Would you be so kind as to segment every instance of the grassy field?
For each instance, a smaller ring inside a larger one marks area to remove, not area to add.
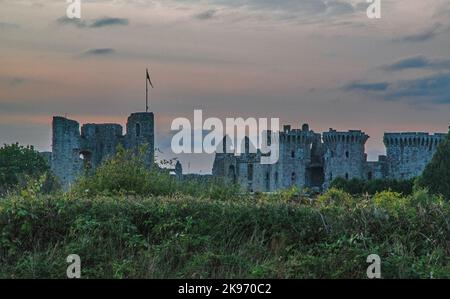
[[[0,200],[0,278],[66,278],[66,256],[77,253],[81,258],[82,278],[366,278],[367,255],[378,254],[382,261],[382,278],[450,278],[450,207],[449,203],[424,191],[418,191],[407,197],[391,192],[382,192],[372,196],[353,197],[335,188],[313,200],[285,192],[271,195],[260,194],[234,199],[221,200],[178,194],[163,196],[83,196],[66,194],[46,196],[29,193],[9,196]]]

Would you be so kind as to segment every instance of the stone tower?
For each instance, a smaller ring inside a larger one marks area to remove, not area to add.
[[[291,129],[291,125],[285,125],[283,129],[279,134],[279,159],[277,163],[268,165],[261,164],[261,152],[259,151],[255,154],[244,153],[238,156],[231,153],[216,153],[213,170],[213,176],[227,178],[231,181],[239,183],[243,187],[250,191],[270,192],[285,189],[294,186],[300,188],[327,189],[332,181],[337,178],[366,180],[385,179],[394,179],[403,180],[420,176],[435,153],[439,144],[446,138],[447,134],[437,133],[433,135],[426,133],[385,133],[384,141],[387,151],[386,155],[379,156],[377,161],[368,161],[365,151],[365,145],[369,136],[360,130],[352,130],[345,132],[338,132],[332,129],[322,134],[314,133],[306,123],[299,129]]]
[[[129,116],[127,123],[127,127],[125,147],[129,149],[137,149],[142,146],[147,146],[147,150],[145,162],[148,167],[152,167],[154,162],[154,114],[150,112],[142,112],[140,113],[134,113]]]
[[[347,132],[338,132],[330,128],[329,132],[323,132],[323,141],[326,148],[324,160],[325,184],[326,188],[332,181],[338,177],[348,179],[356,178],[359,179],[365,179],[366,175],[366,163],[365,144],[369,137],[363,132],[359,130],[351,130]]]
[[[305,187],[307,182],[307,168],[311,161],[311,153],[312,145],[315,140],[315,133],[309,129],[309,125],[304,124],[301,129],[291,129],[291,125],[285,125],[282,132],[280,132],[280,157],[278,163],[272,166],[273,178],[277,180],[274,185],[274,189],[287,188],[294,186],[301,188]]]
[[[222,149],[216,153],[212,171],[214,176],[219,177],[225,178],[230,183],[235,183],[238,181],[239,171],[238,173],[239,167],[238,168],[239,161],[242,156],[238,157],[234,155],[235,154],[228,149],[232,149],[233,142],[228,135],[223,137],[222,141],[216,147]],[[244,152],[243,155],[247,155]]]
[[[429,163],[437,149],[438,145],[446,138],[446,134],[442,134],[438,133],[433,135],[426,133],[385,133],[384,138],[384,143],[386,147],[387,158],[388,178],[401,180],[413,178],[421,175],[427,164]]]
[[[80,174],[83,168],[83,162],[80,158],[81,139],[78,122],[62,117],[53,117],[52,128],[53,133],[52,140],[52,146],[51,165],[53,173],[58,177],[62,186],[68,187]]]
[[[137,150],[140,146],[147,145],[147,150],[145,162],[148,167],[152,166],[154,162],[154,117],[153,113],[134,113],[128,118],[127,127],[127,134],[123,135],[123,130],[121,125],[117,124],[86,124],[81,127],[81,133],[79,123],[73,120],[58,116],[53,118],[53,133],[52,142],[51,165],[53,172],[58,178],[63,188],[67,190],[74,181],[82,174],[84,170],[95,170],[106,159],[116,153],[117,146],[121,145],[127,149],[133,149]]]
[[[258,149],[257,153],[250,153],[249,148],[253,146],[247,137],[245,143],[246,150],[239,156],[229,153],[217,152],[215,156],[213,171],[213,176],[227,178],[229,182],[236,182],[249,191],[254,192],[271,192],[292,187],[294,186],[300,188],[311,185],[317,182],[321,185],[323,174],[323,165],[320,158],[314,159],[314,163],[311,163],[311,157],[316,157],[314,153],[320,154],[321,149],[320,142],[320,134],[315,134],[306,123],[300,129],[293,129],[288,125],[284,126],[284,130],[279,133],[279,160],[274,164],[261,164],[261,158],[263,154]],[[220,146],[225,150],[228,139],[225,137]]]

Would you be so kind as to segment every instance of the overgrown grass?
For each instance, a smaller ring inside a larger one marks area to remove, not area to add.
[[[379,192],[386,191],[388,190],[401,193],[405,195],[411,195],[413,192],[415,181],[415,179],[403,180],[378,179],[372,180],[365,180],[355,179],[347,180],[343,178],[337,178],[332,182],[330,187],[335,188],[341,189],[351,194],[356,195],[367,194],[373,195]]]
[[[69,192],[69,196],[73,198],[86,197],[92,198],[98,196],[126,196],[135,195],[144,197],[157,196],[173,196],[177,194],[182,194],[196,197],[197,198],[211,198],[223,200],[232,199],[241,199],[247,195],[243,192],[238,184],[231,184],[221,179],[215,178],[210,178],[203,180],[185,180],[179,181],[167,171],[165,171],[155,166],[150,171],[144,164],[144,159],[145,147],[140,149],[138,155],[134,151],[126,150],[122,147],[118,147],[116,155],[108,159],[92,173],[88,172],[78,180]]]
[[[366,257],[371,254],[378,254],[382,260],[382,277],[387,278],[450,278],[450,203],[421,190],[406,198],[394,192],[381,192],[372,197],[353,197],[342,191],[332,189],[315,200],[311,201],[288,192],[268,196],[263,194],[232,201],[209,196],[201,198],[178,194],[142,197],[133,195],[87,196],[11,196],[0,201],[0,278],[65,278],[68,254],[78,254],[82,260],[82,277],[87,278],[366,278]]]

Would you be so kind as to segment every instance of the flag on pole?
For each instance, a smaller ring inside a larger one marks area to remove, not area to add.
[[[151,80],[148,70],[149,69],[146,69],[146,73],[147,79],[150,84],[153,89],[154,87]]]

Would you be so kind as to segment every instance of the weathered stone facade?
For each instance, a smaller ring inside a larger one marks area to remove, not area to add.
[[[323,133],[323,140],[326,150],[324,157],[324,170],[325,178],[324,182],[327,186],[336,178],[341,177],[339,178],[351,179],[355,178],[360,179],[367,179],[367,157],[365,153],[365,144],[369,137],[368,135],[361,131],[338,132],[332,129],[329,130],[331,131]]]
[[[426,133],[385,133],[384,140],[387,152],[388,177],[394,179],[407,179],[419,176],[432,158],[440,142],[446,138],[446,134],[438,134],[430,135]]]
[[[386,149],[386,156],[379,156],[378,161],[366,161],[365,144],[369,136],[359,130],[340,132],[332,129],[322,134],[310,130],[309,125],[305,124],[299,129],[293,129],[287,124],[279,134],[279,160],[273,165],[261,165],[261,152],[250,153],[251,143],[246,139],[244,154],[238,155],[226,153],[227,139],[222,142],[223,153],[216,153],[212,172],[214,177],[224,177],[239,184],[250,191],[270,192],[295,186],[299,188],[315,188],[326,189],[332,181],[337,178],[370,180],[375,179],[409,179],[420,175],[433,156],[440,142],[446,138],[447,134],[439,133],[432,135],[425,133],[385,133],[384,142]],[[77,121],[58,116],[53,118],[53,127],[52,152],[45,155],[51,160],[51,168],[66,190],[83,172],[85,168],[95,169],[108,157],[115,154],[117,146],[121,145],[127,149],[136,149],[147,144],[146,165],[151,168],[154,163],[154,113],[132,113],[128,119],[124,136],[122,126],[118,124],[86,124],[81,127]],[[172,170],[178,179],[184,179],[180,162]]]
[[[54,173],[59,179],[62,185],[66,190],[81,175],[86,167],[93,169],[97,167],[108,157],[114,154],[118,145],[122,145],[125,149],[137,149],[143,145],[147,145],[146,159],[145,163],[150,168],[154,162],[154,117],[153,113],[133,113],[128,118],[126,130],[126,134],[123,136],[123,130],[121,125],[115,124],[86,124],[81,127],[81,133],[79,123],[64,117],[53,117],[53,128],[51,163],[51,167]]]
[[[247,152],[239,156],[227,153],[216,153],[213,168],[213,176],[224,177],[239,184],[250,191],[270,192],[294,186],[301,188],[305,187],[326,189],[335,178],[371,180],[376,179],[409,179],[420,175],[433,156],[439,143],[444,140],[447,134],[409,133],[385,133],[384,140],[387,151],[386,156],[379,156],[378,161],[367,161],[367,156],[365,152],[365,144],[370,136],[359,130],[351,130],[347,132],[339,132],[332,129],[322,134],[316,133],[309,129],[308,125],[304,124],[301,129],[291,129],[291,126],[285,126],[279,136],[280,157],[277,163],[270,165],[264,165],[260,164],[261,153],[251,154]]]
[[[320,141],[320,135],[310,131],[308,125],[303,125],[302,129],[293,129],[289,126],[284,126],[284,130],[279,134],[280,155],[277,163],[270,165],[264,165],[260,163],[261,159],[261,151],[254,154],[249,153],[250,144],[248,138],[246,141],[246,151],[238,157],[223,150],[224,153],[216,153],[213,169],[213,176],[220,177],[226,177],[232,181],[237,182],[244,186],[251,191],[273,191],[294,186],[301,188],[307,186],[321,186],[323,180],[322,175],[323,164],[322,161],[322,147]]]

